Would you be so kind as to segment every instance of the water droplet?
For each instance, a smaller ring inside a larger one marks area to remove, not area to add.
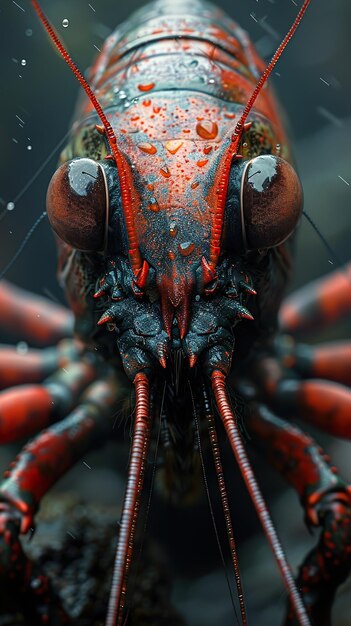
[[[149,143],[142,143],[138,145],[138,148],[143,152],[147,154],[153,155],[154,154],[157,152],[157,149],[153,144]]]
[[[26,28],[25,34],[27,37],[31,37],[33,33],[32,29],[28,28],[27,30]]]
[[[138,85],[138,89],[143,92],[146,92],[151,90],[155,87],[155,83],[150,83],[148,84],[140,84]]]
[[[247,142],[244,142],[243,145],[244,148],[247,148],[248,145]]]
[[[150,203],[149,201],[148,207],[150,210],[154,212],[158,212],[160,209],[159,205],[158,204],[156,199],[155,198],[151,198]]]
[[[32,146],[30,145],[28,145],[27,148],[28,151],[31,151],[32,150]]]
[[[15,206],[15,203],[14,202],[10,202],[6,205],[8,206],[6,207],[8,211],[10,211],[14,210]]]
[[[190,241],[179,244],[178,248],[181,255],[184,256],[189,256],[193,251],[195,247],[195,244],[192,242],[188,242]]]
[[[176,236],[178,232],[178,228],[175,222],[171,222],[170,225],[170,234],[173,238],[174,237]]]
[[[171,174],[167,166],[165,164],[160,170],[161,175],[165,178],[170,178]]]
[[[21,341],[17,343],[16,348],[16,352],[21,355],[23,355],[27,354],[28,350],[28,345],[25,341]]]
[[[125,91],[120,91],[119,95],[119,99],[121,99],[122,100],[127,98],[127,95]]]
[[[69,26],[69,20],[66,18],[65,17],[62,21],[62,25],[65,29],[66,28]]]
[[[165,143],[165,146],[167,150],[167,151],[174,155],[180,149],[183,144],[183,141],[177,140],[170,140]]]
[[[204,120],[202,121],[197,123],[196,127],[196,131],[199,136],[204,139],[208,140],[213,139],[217,136],[218,132],[218,126],[216,122],[213,122],[209,120]]]
[[[210,84],[214,84],[215,83],[215,79],[211,78],[208,80],[209,85]]]
[[[21,65],[24,66],[26,66],[27,62],[26,59],[22,59],[21,61]]]

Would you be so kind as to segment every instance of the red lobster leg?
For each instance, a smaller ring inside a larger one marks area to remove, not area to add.
[[[298,336],[300,336],[307,332],[320,330],[331,323],[343,318],[351,312],[351,290],[350,286],[351,276],[351,264],[348,264],[343,271],[335,271],[325,278],[314,281],[290,296],[285,301],[280,312],[281,323],[283,331]]]
[[[50,488],[75,462],[92,449],[105,442],[112,430],[115,410],[124,390],[114,375],[106,380],[97,382],[90,386],[85,393],[81,404],[67,417],[62,421],[43,432],[28,444],[19,455],[6,475],[0,489],[0,597],[2,585],[11,580],[16,584],[16,591],[25,591],[28,587],[31,577],[32,566],[23,553],[19,540],[19,534],[27,532],[33,525],[33,518],[39,506],[41,499]],[[36,604],[47,606],[48,617],[40,623],[52,623],[50,614],[52,603],[51,592],[46,579],[41,577],[41,592],[37,598],[31,597],[33,611]],[[25,595],[22,599],[27,604],[28,600]],[[26,610],[26,606],[22,607],[19,595],[20,607]]]
[[[73,320],[71,312],[63,306],[56,304],[45,298],[34,295],[10,284],[5,281],[1,281],[0,286],[0,328],[31,343],[41,346],[45,346],[57,343],[61,338],[72,336],[73,326]]]
[[[95,377],[94,367],[90,363],[83,361],[79,363],[72,363],[49,378],[41,385],[22,385],[15,388],[0,392],[0,444],[8,443],[31,435],[67,414],[77,401],[80,394],[84,389]]]
[[[63,340],[57,348],[50,348],[39,350],[30,349],[24,354],[20,354],[17,349],[11,346],[0,346],[0,390],[17,385],[40,382],[59,368],[65,366],[70,358],[73,358],[78,355],[74,348],[72,340]]]
[[[276,394],[273,398],[273,405],[279,412],[294,418],[299,418],[310,423],[334,436],[351,439],[351,390],[337,383],[323,380],[307,380],[303,381],[283,380],[277,387]]]
[[[351,490],[338,475],[327,456],[309,435],[303,433],[296,427],[278,418],[262,406],[256,406],[254,410],[247,418],[247,426],[254,439],[263,449],[271,463],[297,491],[305,510],[306,523],[310,526],[322,526],[322,531],[318,545],[308,554],[300,569],[297,582],[305,604],[311,616],[313,624],[320,626],[331,626],[331,611],[336,590],[349,574],[351,569]],[[285,625],[290,626],[297,624],[290,608]]]
[[[351,342],[344,341],[340,341],[315,346],[299,345],[296,346],[294,358],[295,358],[294,368],[305,378],[317,378],[326,379],[341,383],[345,385],[351,386]]]

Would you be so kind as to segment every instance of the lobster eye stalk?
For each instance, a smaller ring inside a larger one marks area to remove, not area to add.
[[[51,179],[47,193],[47,213],[52,228],[61,239],[73,247],[83,251],[102,251],[106,244],[107,236],[109,205],[109,191],[105,171],[101,164],[89,158],[76,158],[61,165]]]

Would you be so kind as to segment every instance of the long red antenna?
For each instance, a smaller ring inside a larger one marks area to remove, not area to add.
[[[232,141],[236,141],[238,135],[241,135],[244,125],[253,106],[262,88],[267,81],[284,50],[294,35],[311,1],[312,0],[305,0],[291,27],[273,56],[269,64],[264,71],[251,96],[247,103],[240,119],[237,123],[234,132]]]
[[[238,148],[247,118],[260,92],[267,81],[284,50],[292,38],[304,15],[311,1],[312,0],[305,0],[300,10],[288,32],[279,46],[268,65],[263,73],[247,103],[241,116],[235,127],[228,150],[223,161],[222,174],[219,181],[217,196],[217,204],[213,216],[210,259],[210,266],[214,270],[217,264],[220,252],[220,247],[228,185],[230,170],[233,158],[236,156]]]
[[[135,530],[140,504],[148,447],[150,438],[151,422],[149,412],[150,408],[149,395],[149,382],[146,374],[138,373],[134,379],[136,398],[135,418],[127,483],[123,507],[121,523],[115,560],[111,591],[106,622],[106,626],[121,626],[123,618],[123,611],[125,600],[127,579],[132,556],[135,534]]]
[[[288,563],[276,531],[266,504],[254,474],[244,446],[241,435],[235,420],[226,391],[224,374],[218,370],[214,370],[212,374],[212,386],[216,401],[217,407],[237,462],[248,491],[264,531],[272,550],[286,588],[288,592],[290,600],[300,626],[312,626],[298,591]]]
[[[130,186],[128,181],[127,170],[124,158],[117,146],[117,142],[115,134],[112,127],[105,114],[96,96],[85,78],[71,57],[43,11],[37,0],[31,0],[32,5],[44,27],[53,42],[61,55],[70,68],[81,85],[92,103],[104,127],[112,153],[116,163],[119,175],[124,215],[128,237],[129,247],[129,254],[134,274],[137,275],[142,266],[142,263],[138,246],[137,237],[134,225]]]

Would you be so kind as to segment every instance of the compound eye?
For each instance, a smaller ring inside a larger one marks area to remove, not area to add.
[[[102,165],[89,158],[76,158],[61,165],[53,176],[48,187],[46,205],[49,220],[53,229],[61,239],[75,248],[84,251],[103,251],[105,244],[108,221],[108,210],[109,200],[107,180]]]
[[[241,189],[241,216],[244,244],[247,250],[256,250],[262,248],[271,248],[283,242],[292,232],[296,226],[301,214],[303,196],[300,181],[293,167],[283,159],[272,155],[263,155],[255,158],[247,163],[242,176]]]

